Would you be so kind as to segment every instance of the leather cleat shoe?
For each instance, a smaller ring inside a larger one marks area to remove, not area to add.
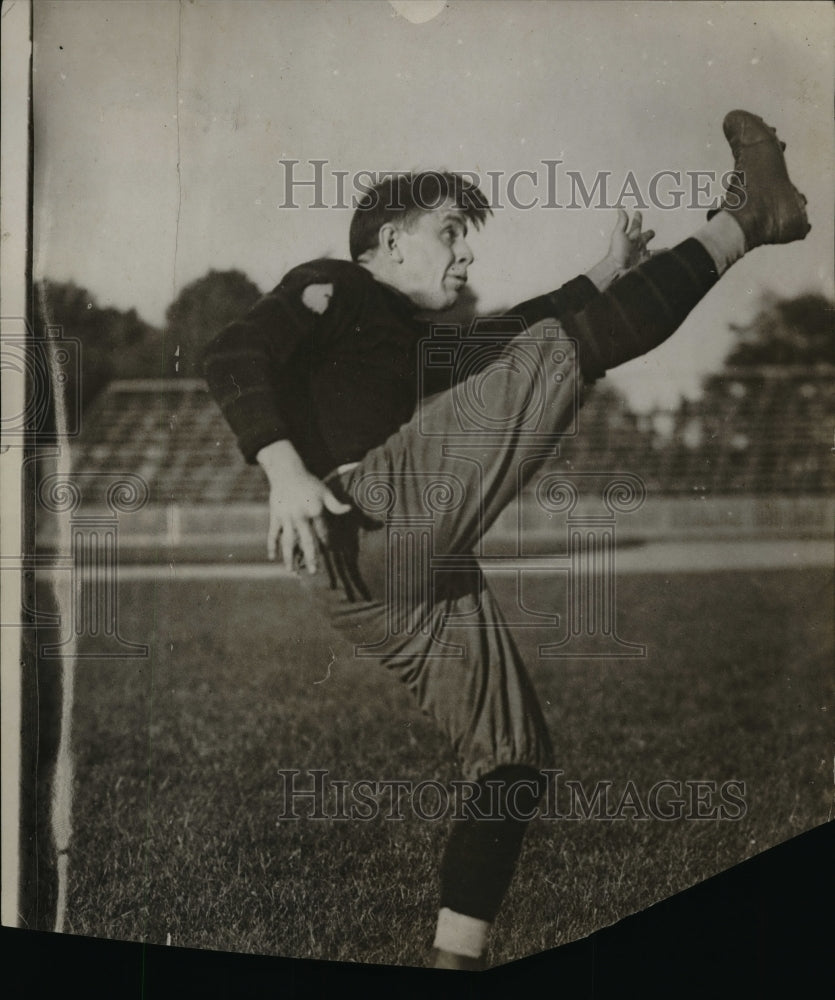
[[[716,211],[724,210],[733,216],[743,231],[747,250],[766,244],[782,244],[805,238],[811,228],[806,215],[806,198],[790,181],[783,153],[786,145],[777,138],[775,129],[767,125],[760,117],[743,110],[735,110],[727,113],[722,127],[734,157],[734,171],[729,180],[725,197],[719,209],[709,213],[709,219]]]

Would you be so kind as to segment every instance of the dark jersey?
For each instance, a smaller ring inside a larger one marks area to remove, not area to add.
[[[345,261],[326,259],[304,264],[291,270],[274,290],[262,298],[245,317],[227,326],[205,351],[207,381],[238,438],[243,455],[251,463],[261,448],[277,439],[290,438],[308,468],[320,477],[338,465],[358,460],[412,417],[420,395],[447,388],[454,373],[421,368],[421,343],[431,336],[431,324],[416,317],[412,302],[397,291],[377,281],[366,268]],[[518,306],[498,328],[493,320],[491,334],[500,345],[502,329],[508,338],[518,334],[521,322],[532,323],[579,308],[598,292],[587,278],[577,278],[562,289]]]

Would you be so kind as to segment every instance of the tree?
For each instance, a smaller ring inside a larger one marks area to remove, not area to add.
[[[726,359],[726,365],[730,367],[761,365],[800,365],[835,364],[835,338],[833,334],[833,318],[835,314],[835,303],[819,293],[810,292],[793,298],[782,299],[775,296],[765,297],[759,310],[751,322],[745,325],[731,324],[731,329],[737,337],[737,342]]]
[[[833,335],[834,303],[821,294],[811,292],[792,298],[765,297],[751,323],[730,326],[737,339],[726,359],[725,369],[705,378],[702,395],[688,424],[692,442],[688,446],[703,468],[703,481],[718,491],[821,493],[831,489],[831,463],[826,419],[832,408],[832,367],[835,363],[835,339]]]
[[[184,287],[166,312],[166,349],[169,373],[190,376],[202,376],[201,356],[203,347],[225,326],[245,313],[261,295],[260,289],[244,274],[236,270],[220,271],[210,270],[206,275]]]
[[[95,299],[88,291],[72,282],[55,282],[45,278],[35,286],[34,324],[36,337],[42,340],[57,329],[64,340],[79,341],[78,367],[69,366],[73,374],[65,385],[68,405],[74,408],[79,402],[82,412],[112,378],[157,377],[161,372],[163,357],[162,332],[141,319],[134,308],[125,313],[111,307],[100,308]]]

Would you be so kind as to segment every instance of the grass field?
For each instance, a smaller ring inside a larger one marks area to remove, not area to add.
[[[336,778],[450,779],[458,775],[448,749],[400,688],[375,661],[352,662],[317,622],[294,581],[160,581],[122,582],[120,633],[153,647],[150,660],[79,661],[75,723],[76,779],[67,930],[88,935],[245,952],[410,965],[424,965],[436,914],[436,870],[450,820],[428,822],[407,811],[405,821],[277,820],[282,807],[280,768],[325,768]],[[619,634],[649,647],[646,659],[585,661],[537,660],[537,644],[555,637],[532,629],[518,634],[544,705],[564,777],[647,789],[660,780],[744,780],[747,812],[740,820],[544,820],[533,822],[516,879],[497,923],[489,961],[501,963],[581,937],[826,820],[832,814],[832,596],[829,570],[624,576],[619,582]],[[533,605],[545,611],[558,607],[545,579],[530,595]]]

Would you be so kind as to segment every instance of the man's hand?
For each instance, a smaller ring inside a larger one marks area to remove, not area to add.
[[[652,229],[642,233],[642,217],[639,211],[635,211],[630,224],[628,214],[624,209],[618,209],[618,215],[607,255],[597,264],[587,272],[587,276],[602,293],[616,280],[630,269],[650,258],[651,254],[646,245],[656,235]]]
[[[646,246],[655,235],[653,229],[642,233],[642,216],[640,211],[635,211],[630,224],[628,214],[624,209],[619,207],[617,221],[610,241],[609,256],[621,271],[628,270],[648,259],[651,255]]]
[[[264,470],[270,483],[269,520],[267,543],[267,554],[270,561],[276,558],[277,543],[280,538],[282,560],[289,569],[294,569],[294,554],[298,545],[309,573],[315,573],[317,568],[316,539],[327,545],[327,529],[324,517],[325,510],[335,514],[346,514],[351,508],[337,499],[325,485],[308,471],[292,444],[286,440],[274,442],[259,451],[256,458]]]

